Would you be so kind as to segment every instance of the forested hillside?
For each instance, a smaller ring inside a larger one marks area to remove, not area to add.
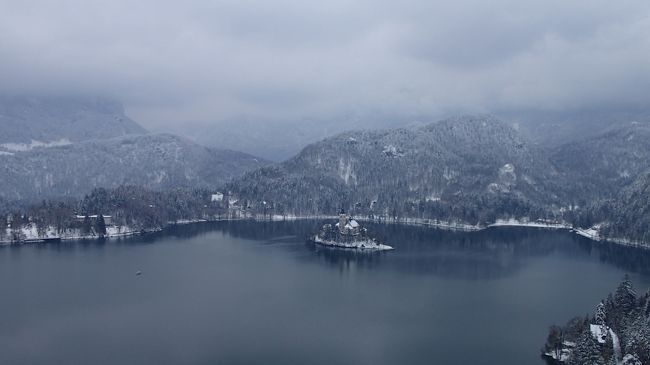
[[[650,238],[650,124],[635,122],[614,128],[598,136],[563,145],[553,150],[536,148],[509,125],[491,116],[468,116],[448,119],[422,127],[374,131],[354,131],[343,133],[305,147],[298,155],[284,163],[254,171],[230,183],[226,190],[245,201],[251,211],[301,215],[334,213],[341,208],[358,215],[388,218],[421,218],[448,221],[459,221],[467,224],[483,226],[500,219],[539,220],[567,224],[580,228],[594,228],[598,237],[634,243],[648,242]]]
[[[32,200],[50,197],[80,197],[97,187],[114,188],[123,185],[136,185],[155,190],[179,188],[196,188],[217,187],[234,177],[265,165],[265,161],[246,154],[232,151],[210,149],[173,135],[160,134],[121,137],[112,139],[83,142],[59,147],[39,148],[7,155],[0,155],[0,196],[8,200]]]
[[[299,214],[332,213],[342,207],[356,214],[447,218],[460,219],[475,223],[493,220],[498,216],[544,216],[551,213],[550,208],[561,203],[558,193],[558,173],[548,161],[535,151],[509,126],[491,117],[463,117],[444,120],[419,128],[378,131],[357,131],[347,132],[308,146],[295,157],[281,164],[252,172],[228,185],[228,190],[256,207],[263,201],[278,211]]]
[[[232,178],[267,164],[264,160],[239,152],[206,148],[181,137],[165,134],[149,134],[140,126],[126,115],[121,104],[115,100],[99,97],[1,96],[0,104],[0,198],[6,201],[5,206],[15,206],[16,202],[26,204],[46,198],[79,198],[96,188],[114,188],[125,185],[137,185],[148,189],[161,190],[180,188],[216,188]]]
[[[564,326],[552,326],[542,352],[543,356],[553,363],[560,363],[572,365],[607,365],[611,364],[632,365],[650,365],[650,292],[640,295],[636,293],[630,279],[626,276],[614,293],[605,298],[597,305],[593,315],[585,317],[577,317],[571,320]]]
[[[583,201],[615,197],[620,190],[634,181],[642,173],[650,169],[650,123],[631,122],[623,126],[618,127],[592,138],[566,144],[561,146],[554,151],[551,156],[552,161],[562,173],[568,182],[567,189],[571,196],[577,197]]]
[[[0,196],[5,207],[17,207],[42,198],[78,198],[96,188],[114,189],[126,185],[140,186],[149,190],[196,189],[221,190],[235,205],[226,208],[244,216],[273,215],[296,215],[300,216],[336,214],[342,208],[354,215],[385,219],[417,218],[483,227],[504,219],[570,226],[588,231],[591,238],[611,238],[622,242],[647,244],[650,240],[650,127],[643,123],[633,123],[613,129],[599,136],[563,145],[551,151],[533,146],[511,126],[491,116],[467,116],[448,119],[418,127],[383,130],[366,130],[345,132],[307,146],[296,156],[282,163],[272,164],[243,153],[210,149],[173,135],[141,135],[89,141],[62,146],[0,154],[1,167]]]

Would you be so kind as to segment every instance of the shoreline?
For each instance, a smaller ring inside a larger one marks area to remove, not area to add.
[[[595,242],[607,242],[624,246],[650,249],[650,245],[624,238],[604,238],[599,235],[598,226],[586,229],[573,227],[565,223],[539,222],[531,222],[524,220],[511,219],[507,220],[498,220],[491,224],[483,226],[464,223],[460,222],[442,221],[434,219],[414,218],[389,219],[364,216],[358,216],[354,218],[361,221],[385,224],[395,224],[411,226],[420,226],[451,231],[472,232],[478,232],[492,228],[509,227],[520,227],[553,230],[565,230]],[[105,239],[106,240],[123,238],[162,232],[173,226],[212,222],[244,221],[269,222],[326,219],[338,219],[336,215],[317,215],[307,216],[285,215],[261,215],[257,214],[243,217],[233,217],[210,219],[184,219],[173,222],[169,222],[164,227],[144,230],[128,230],[129,227],[123,227],[111,226],[106,228],[115,229],[115,233],[108,233],[101,237],[95,234],[86,236],[78,235],[65,235],[49,234],[53,231],[48,230],[48,235],[44,237],[29,237],[20,241],[6,240],[0,241],[0,246],[18,245],[38,243],[44,243],[56,241],[91,240]],[[29,226],[29,232],[36,228]]]

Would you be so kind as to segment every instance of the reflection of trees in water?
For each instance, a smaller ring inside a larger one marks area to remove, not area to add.
[[[161,237],[191,238],[202,235],[217,232],[223,232],[233,237],[254,240],[273,240],[280,237],[284,238],[295,237],[301,240],[306,240],[308,236],[314,232],[318,226],[318,221],[275,221],[277,222],[241,220],[241,221],[200,222],[191,224],[177,225],[169,227],[163,231],[145,236],[146,239],[155,240]]]
[[[378,266],[382,261],[385,256],[391,253],[387,251],[377,251],[350,249],[346,249],[322,246],[312,243],[308,243],[307,246],[314,254],[319,261],[329,265],[338,267],[343,271],[359,268],[372,268]]]
[[[340,267],[344,270],[351,267],[371,269],[379,266],[403,272],[428,273],[446,277],[475,278],[497,278],[511,275],[523,267],[527,260],[558,253],[565,257],[585,258],[589,257],[618,267],[630,272],[650,273],[650,250],[607,243],[597,243],[565,231],[515,227],[504,227],[474,232],[449,231],[428,227],[408,226],[393,224],[364,223],[371,235],[383,242],[394,246],[396,250],[388,252],[367,252],[327,248],[305,243],[308,237],[316,232],[325,220],[300,220],[273,222],[237,221],[209,222],[175,226],[158,233],[111,242],[132,244],[153,243],[164,237],[190,238],[219,231],[237,238],[271,242],[280,241],[304,244],[305,250],[314,253],[313,257],[324,263]],[[97,241],[85,241],[80,244],[94,247],[104,244]],[[63,250],[72,248],[68,243],[58,243],[58,247]]]
[[[612,243],[605,243],[595,244],[591,242],[586,242],[591,250],[595,251],[601,261],[623,269],[628,272],[632,272],[646,274],[650,274],[650,250],[637,247],[624,246]]]
[[[250,221],[237,221],[225,222],[224,228],[226,232],[237,238],[260,240],[272,240],[281,237],[285,237],[292,236],[303,242],[307,240],[309,236],[313,235],[322,225],[322,221],[312,220],[298,220],[296,221],[282,221],[272,222],[266,221],[262,222]]]
[[[631,272],[650,273],[650,251],[638,248],[606,243],[595,242],[563,230],[552,230],[521,227],[503,227],[474,232],[448,231],[429,227],[377,224],[367,223],[367,228],[380,240],[396,247],[395,252],[388,252],[390,259],[381,261],[382,266],[405,272],[428,273],[446,277],[485,279],[503,277],[511,275],[524,266],[527,260],[558,254],[564,257],[583,258],[591,257]]]

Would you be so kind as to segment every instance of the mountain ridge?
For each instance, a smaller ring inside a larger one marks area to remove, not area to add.
[[[145,129],[127,116],[121,103],[113,99],[103,97],[51,96],[13,96],[1,95],[0,100],[0,144],[31,144],[34,140],[43,144],[58,141],[65,141],[71,143],[97,139],[103,139],[117,137],[132,134],[143,134],[148,133]]]
[[[87,141],[63,146],[44,148],[37,148],[30,151],[1,156],[3,178],[0,182],[0,195],[9,200],[64,196],[77,197],[97,187],[112,188],[122,185],[138,185],[155,190],[178,188],[215,188],[241,173],[266,165],[267,161],[236,151],[211,149],[196,144],[184,138],[168,134],[148,134],[148,135],[116,137],[112,139]]]
[[[332,213],[342,207],[360,214],[383,214],[436,210],[442,205],[463,203],[467,210],[463,215],[477,220],[483,213],[476,205],[490,205],[494,214],[499,201],[533,209],[534,203],[543,201],[549,206],[558,203],[558,198],[549,187],[557,173],[549,162],[541,158],[513,128],[493,117],[479,116],[466,116],[447,119],[420,127],[375,131],[364,130],[344,132],[305,147],[298,155],[280,164],[249,173],[228,185],[235,195],[253,202],[268,201],[278,205],[277,209],[294,213]]]

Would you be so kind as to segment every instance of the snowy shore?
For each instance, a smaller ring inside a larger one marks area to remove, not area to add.
[[[391,246],[387,245],[375,242],[375,241],[368,239],[350,242],[341,242],[324,240],[317,236],[316,235],[313,239],[314,242],[321,245],[339,248],[355,249],[368,250],[390,250],[395,249]]]
[[[512,219],[505,220],[500,219],[489,225],[473,225],[461,222],[453,221],[442,221],[433,219],[413,218],[387,219],[380,219],[368,217],[357,217],[358,220],[386,224],[399,224],[419,226],[423,226],[447,230],[470,232],[480,231],[491,228],[506,227],[522,227],[546,229],[561,230],[567,230],[573,233],[597,242],[609,242],[621,245],[650,249],[650,244],[646,244],[642,242],[634,241],[629,239],[612,237],[604,238],[600,233],[600,225],[588,228],[576,228],[567,223],[561,222],[546,222]]]
[[[60,240],[108,239],[126,237],[162,231],[168,226],[190,224],[204,222],[233,221],[249,220],[258,221],[288,221],[318,219],[337,219],[339,216],[329,215],[310,215],[306,216],[292,215],[246,215],[209,219],[183,219],[168,223],[166,227],[153,229],[141,230],[129,227],[107,226],[107,233],[102,237],[95,234],[84,235],[78,230],[66,230],[61,233],[57,233],[55,228],[51,227],[39,234],[35,225],[31,224],[21,228],[20,232],[21,240],[11,240],[12,232],[8,227],[4,238],[0,240],[0,245],[32,243]],[[473,225],[456,221],[445,221],[433,219],[415,218],[408,218],[390,219],[365,216],[355,216],[356,220],[384,224],[397,224],[428,227],[446,230],[470,232],[474,232],[497,227],[524,227],[546,229],[559,229],[566,230],[594,241],[605,241],[627,246],[632,246],[650,249],[650,245],[623,238],[603,238],[600,234],[598,225],[587,229],[571,227],[568,223],[556,222],[530,221],[523,219],[510,219],[506,220],[500,219],[489,225]]]
[[[29,224],[22,227],[16,232],[8,228],[6,230],[5,238],[0,241],[0,245],[34,243],[39,243],[51,241],[81,240],[96,239],[106,239],[126,237],[161,231],[163,229],[157,229],[137,230],[129,227],[113,226],[106,226],[106,234],[102,236],[95,234],[82,234],[79,229],[69,229],[59,232],[53,227],[49,227],[43,232],[39,233],[35,224]],[[12,239],[16,233],[18,236],[18,240]]]
[[[163,231],[165,228],[176,225],[182,225],[206,222],[252,220],[259,221],[286,221],[312,219],[335,219],[335,216],[305,216],[283,215],[249,215],[241,217],[230,217],[210,219],[180,219],[176,221],[168,222],[164,228],[138,229],[126,226],[118,226],[110,225],[106,226],[106,234],[102,236],[94,233],[83,235],[79,229],[68,229],[58,233],[55,227],[50,227],[39,233],[36,225],[32,223],[22,227],[17,233],[6,227],[4,238],[0,239],[0,245],[35,243],[40,243],[52,241],[104,239],[121,238],[151,233]],[[13,240],[14,232],[20,237],[18,240]]]

